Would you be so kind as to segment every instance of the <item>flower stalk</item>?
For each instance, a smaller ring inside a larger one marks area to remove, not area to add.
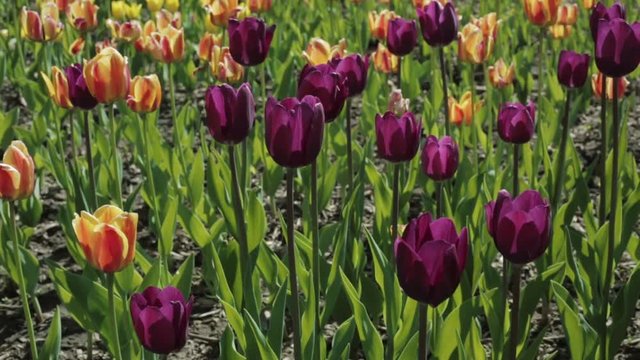
[[[294,187],[295,168],[288,168],[287,172],[287,250],[288,254],[289,276],[292,297],[291,302],[292,306],[291,311],[293,333],[294,355],[295,360],[302,360],[302,352],[300,328],[300,318],[298,292],[298,286],[296,266],[295,245],[294,220],[294,201],[293,197]]]

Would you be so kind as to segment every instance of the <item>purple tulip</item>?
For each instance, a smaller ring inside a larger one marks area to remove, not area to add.
[[[440,46],[445,46],[451,43],[457,38],[458,28],[458,17],[454,7],[451,3],[447,3],[444,7],[437,1],[432,1],[423,8],[417,8],[418,19],[420,23],[423,37],[428,44],[433,47]]]
[[[328,64],[324,64],[316,66],[306,65],[303,69],[300,75],[297,93],[298,100],[308,95],[316,96],[322,104],[325,114],[325,122],[331,122],[336,119],[341,112],[347,97],[348,90],[346,86],[346,79],[339,74]]]
[[[583,86],[587,79],[589,70],[590,56],[587,54],[581,54],[564,50],[560,53],[557,73],[559,82],[563,85],[570,88],[578,88]]]
[[[255,119],[255,104],[249,83],[244,83],[237,90],[227,84],[209,87],[205,95],[206,122],[210,132],[214,139],[219,142],[231,145],[237,144],[243,141],[248,135],[253,126]]]
[[[506,259],[517,264],[523,264],[533,261],[542,255],[548,246],[550,241],[549,229],[550,225],[550,207],[537,191],[528,190],[513,199],[508,191],[503,190],[499,192],[497,200],[486,205],[485,210],[488,231],[493,238],[497,248]]]
[[[401,18],[395,18],[389,22],[387,36],[387,46],[390,52],[397,56],[404,56],[410,53],[417,44],[417,28],[415,20],[408,20]]]
[[[397,274],[400,285],[408,296],[423,303],[427,303],[434,307],[437,306],[453,294],[458,286],[465,267],[468,249],[468,235],[466,227],[462,229],[459,236],[453,222],[447,218],[440,218],[433,221],[429,213],[424,213],[415,219],[411,220],[400,237],[395,240],[394,249],[397,267]]]
[[[522,144],[528,142],[532,137],[535,131],[535,105],[530,101],[526,106],[520,103],[507,103],[502,106],[498,115],[498,133],[503,141],[516,144]]]
[[[595,53],[595,61],[598,68],[601,72],[609,77],[617,78],[622,77],[634,71],[640,62],[640,22],[630,25],[625,21],[621,19],[615,19],[611,20],[600,20],[598,26]]]
[[[154,353],[167,354],[181,349],[186,343],[189,318],[192,310],[193,298],[186,301],[182,293],[176,288],[171,286],[161,289],[150,285],[141,293],[136,293],[131,297],[130,308],[132,320],[137,336],[144,348]]]
[[[378,156],[386,160],[393,162],[399,162],[410,161],[417,153],[419,146],[422,127],[421,122],[417,120],[412,112],[406,112],[400,117],[393,113],[388,111],[384,115],[376,114],[376,137]]]
[[[436,181],[440,181],[447,180],[453,177],[458,167],[459,157],[458,147],[454,140],[449,136],[445,136],[439,140],[432,135],[428,137],[422,152],[422,168],[424,173],[430,178]]]
[[[360,54],[353,54],[342,58],[335,57],[329,64],[340,74],[346,79],[346,84],[348,91],[348,96],[351,97],[362,93],[366,85],[369,65],[369,56],[362,57]]]
[[[89,91],[83,75],[83,64],[73,64],[65,68],[65,74],[67,78],[69,91],[69,97],[74,107],[77,107],[86,110],[91,110],[97,105],[97,101]]]
[[[265,112],[265,132],[266,146],[272,158],[281,166],[292,168],[302,167],[310,164],[315,160],[319,153],[322,145],[324,128],[324,113],[322,104],[316,96],[306,96],[299,100],[295,98],[287,98],[279,102],[271,96],[267,102]]]
[[[230,54],[235,61],[244,66],[254,66],[264,62],[268,54],[275,30],[276,25],[267,27],[263,20],[253,17],[248,17],[242,20],[230,19],[228,23],[229,43]]]
[[[589,21],[590,23],[590,28],[593,40],[595,42],[597,38],[598,28],[600,20],[626,19],[626,12],[624,6],[618,1],[609,8],[606,7],[602,2],[598,2],[592,10]]]

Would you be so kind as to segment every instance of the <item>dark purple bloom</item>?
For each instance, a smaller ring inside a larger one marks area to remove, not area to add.
[[[599,1],[594,7],[591,12],[590,19],[590,28],[593,40],[595,42],[597,38],[598,28],[600,20],[626,19],[626,12],[624,6],[619,2],[614,3],[609,9],[603,3]]]
[[[346,84],[346,79],[327,64],[324,64],[316,66],[306,65],[303,69],[300,75],[297,93],[298,100],[308,95],[316,96],[322,104],[325,114],[325,121],[328,122],[335,120],[341,112],[347,97],[348,91]]]
[[[136,293],[131,297],[130,308],[132,320],[137,336],[144,348],[154,353],[167,354],[181,349],[186,343],[189,318],[192,310],[193,298],[186,301],[182,293],[176,288],[171,286],[161,289],[151,286],[140,293]]]
[[[84,110],[91,110],[97,105],[97,101],[90,92],[85,81],[83,73],[83,68],[82,64],[73,64],[65,68],[65,74],[67,78],[69,89],[69,97],[74,107],[80,108]]]
[[[376,137],[378,156],[386,160],[393,162],[399,162],[410,161],[416,154],[419,147],[422,128],[421,122],[417,120],[412,112],[406,112],[400,117],[393,113],[388,111],[383,115],[377,114],[375,126],[376,128]]]
[[[453,177],[458,167],[459,157],[458,147],[454,140],[449,136],[445,136],[439,140],[432,135],[428,137],[422,152],[422,168],[424,173],[430,178],[436,181],[440,181],[447,180]]]
[[[451,3],[447,3],[444,7],[437,1],[432,1],[423,8],[417,8],[418,19],[420,23],[423,37],[430,46],[445,46],[451,43],[457,38],[458,28],[458,17],[454,7]]]
[[[267,102],[265,112],[265,136],[266,146],[271,156],[275,162],[282,166],[292,168],[302,167],[310,164],[315,160],[319,153],[322,145],[324,128],[324,112],[320,100],[313,96],[306,96],[300,100],[296,98],[287,98],[279,102],[271,96]]]
[[[535,105],[530,101],[526,106],[520,103],[507,103],[502,106],[498,115],[498,133],[503,141],[516,144],[522,144],[528,142],[532,137],[535,131]]]
[[[622,77],[634,71],[640,62],[640,23],[630,25],[625,21],[621,19],[615,19],[611,20],[600,20],[598,26],[595,51],[595,61],[598,68],[602,73],[609,77],[617,78]]]
[[[571,51],[562,50],[559,57],[557,76],[560,84],[570,88],[578,88],[583,86],[587,79],[589,70],[590,58],[589,54],[581,54]]]
[[[252,92],[248,83],[244,83],[237,90],[227,84],[209,87],[205,96],[206,123],[212,136],[216,141],[227,144],[232,145],[242,142],[248,135],[253,126],[255,119],[255,104]]]
[[[263,20],[253,17],[248,17],[242,20],[230,19],[228,23],[229,43],[230,52],[233,59],[240,64],[246,66],[252,66],[260,64],[265,60],[268,54],[275,30],[276,26],[274,25],[267,27]]]
[[[413,50],[417,43],[417,28],[415,20],[408,20],[401,18],[395,18],[389,22],[387,36],[387,46],[390,52],[397,56],[403,56],[409,54]]]
[[[355,96],[362,93],[366,85],[369,65],[369,56],[362,57],[360,54],[353,54],[342,58],[335,58],[331,60],[330,65],[332,67],[345,78],[349,97]]]
[[[466,263],[468,248],[468,235],[466,227],[462,229],[459,236],[453,222],[447,218],[440,218],[432,221],[430,213],[424,213],[415,219],[411,220],[400,237],[395,240],[394,249],[397,267],[397,274],[400,285],[406,294],[417,301],[436,307],[454,293],[460,282]]]
[[[485,205],[485,212],[488,231],[493,238],[497,248],[506,259],[517,264],[523,264],[533,261],[542,255],[548,246],[550,241],[549,229],[550,225],[550,207],[537,191],[528,190],[513,199],[508,191],[501,190],[496,201]]]

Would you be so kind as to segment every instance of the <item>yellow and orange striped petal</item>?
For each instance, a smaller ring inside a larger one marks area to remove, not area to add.
[[[58,106],[63,107],[61,108],[69,109],[73,107],[72,103],[69,96],[69,90],[68,81],[65,74],[62,70],[55,66],[53,66],[52,71],[52,79],[49,78],[45,73],[41,72],[41,75],[44,81],[50,96]]]
[[[154,74],[146,76],[137,76],[132,79],[130,89],[129,95],[127,99],[127,104],[130,109],[135,112],[152,112],[158,109],[160,105],[162,97],[162,91],[160,82],[158,76]]]

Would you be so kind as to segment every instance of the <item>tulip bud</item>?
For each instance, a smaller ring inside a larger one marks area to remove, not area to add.
[[[330,63],[331,67],[339,74],[345,78],[345,82],[347,89],[348,96],[352,97],[362,93],[366,85],[369,65],[369,56],[362,57],[360,54],[353,54],[342,58],[334,58]]]
[[[398,116],[394,113],[389,111],[383,115],[377,114],[375,123],[376,131],[376,140],[378,156],[383,159],[396,163],[410,161],[416,154],[419,147],[422,128],[421,122],[417,120],[412,112],[405,112],[402,116]]]
[[[530,22],[537,26],[546,26],[555,23],[557,16],[558,8],[560,4],[560,0],[524,0],[525,12]]]
[[[17,140],[11,142],[11,144],[4,153],[2,163],[0,163],[0,198],[4,200],[17,200],[26,198],[32,195],[35,185],[35,167],[33,159],[29,154],[28,149],[22,141]]]
[[[458,167],[459,157],[458,146],[450,136],[445,136],[439,140],[434,136],[430,135],[427,140],[422,152],[422,168],[424,173],[430,178],[436,181],[440,181],[447,180],[453,177]]]
[[[589,20],[591,33],[594,43],[597,40],[598,28],[600,20],[608,20],[619,19],[626,20],[626,11],[624,7],[620,2],[616,2],[608,9],[602,2],[598,2],[593,8]]]
[[[493,238],[497,248],[506,259],[515,264],[524,264],[535,260],[544,253],[550,242],[549,230],[550,224],[550,207],[537,191],[528,190],[513,199],[509,192],[503,190],[499,192],[497,200],[486,205],[485,212],[488,231]]]
[[[572,25],[567,25],[556,24],[549,26],[549,27],[548,31],[552,38],[558,40],[567,38],[572,34],[573,30]]]
[[[140,113],[152,112],[158,109],[160,105],[162,97],[162,90],[158,76],[154,74],[146,76],[136,76],[132,79],[130,89],[129,95],[127,99],[127,105],[132,111]]]
[[[582,4],[585,9],[589,10],[593,8],[595,4],[594,1],[595,0],[582,0]]]
[[[179,0],[165,0],[165,4],[164,5],[167,10],[173,13],[177,12],[179,10],[179,6],[180,6]]]
[[[147,8],[150,12],[154,13],[158,11],[162,8],[164,1],[165,0],[146,0]]]
[[[97,14],[99,7],[94,4],[92,0],[76,0],[68,5],[66,12],[69,23],[78,31],[85,32],[95,29],[98,25]]]
[[[391,92],[389,97],[389,101],[387,111],[391,112],[399,116],[405,113],[410,111],[410,99],[403,98],[402,92],[400,89],[396,89]]]
[[[120,20],[124,20],[126,17],[126,9],[127,5],[125,1],[112,1],[111,4],[111,14],[115,19]]]
[[[216,45],[213,50],[210,65],[211,73],[218,81],[230,83],[238,83],[244,79],[244,67],[233,60],[228,47],[220,47]]]
[[[375,10],[368,13],[368,20],[370,32],[372,37],[379,40],[386,40],[387,38],[388,29],[389,21],[397,17],[396,13],[385,9],[378,14]]]
[[[472,93],[468,91],[464,93],[459,102],[453,97],[449,97],[448,101],[449,107],[449,114],[450,122],[458,126],[465,125],[471,125],[473,120],[473,115],[481,109],[482,105],[482,101],[478,101],[474,104],[472,101]]]
[[[168,354],[182,349],[186,343],[188,331],[188,325],[192,310],[193,298],[186,301],[182,293],[176,288],[171,286],[161,289],[150,285],[141,293],[134,293],[131,298],[130,305],[130,312],[135,331],[143,347],[151,352],[159,354]]]
[[[238,2],[237,0],[216,0],[205,6],[205,9],[208,13],[210,22],[217,26],[221,26],[226,27],[230,19],[236,17],[239,11]]]
[[[141,14],[142,6],[141,4],[128,4],[125,8],[125,13],[127,18],[130,19],[139,19]]]
[[[121,99],[125,99],[128,94],[130,79],[130,72],[127,59],[120,54],[117,50],[111,47],[106,47],[99,52],[95,57],[90,60],[85,60],[83,71],[84,78],[91,94],[96,98],[98,102],[109,104]]]
[[[74,56],[78,55],[79,54],[83,51],[85,45],[85,41],[84,38],[80,37],[73,41],[69,48],[69,53]]]
[[[58,67],[54,66],[52,69],[52,74],[53,82],[45,73],[41,72],[41,75],[44,81],[48,91],[49,95],[54,101],[57,105],[63,108],[68,109],[72,108],[73,106],[69,97],[69,88],[66,76]]]
[[[164,9],[162,9],[155,13],[156,22],[158,31],[160,31],[166,28],[171,26],[177,29],[183,28],[182,27],[181,14],[178,12],[172,13]]]
[[[414,20],[406,20],[401,18],[397,18],[390,21],[387,36],[387,45],[391,53],[398,56],[403,56],[409,54],[417,44],[417,36],[418,36],[416,24]]]
[[[393,55],[382,43],[378,43],[378,47],[376,51],[372,53],[373,64],[375,70],[386,74],[393,73],[397,73],[398,69],[399,60],[397,56]]]
[[[481,64],[489,58],[493,51],[495,39],[493,35],[485,36],[481,28],[472,23],[469,23],[463,27],[462,32],[458,34],[458,56],[461,61],[477,64]]]
[[[513,62],[507,67],[503,59],[501,57],[493,66],[489,66],[488,71],[490,83],[495,87],[500,89],[512,84],[515,77],[515,62]]]
[[[266,59],[276,26],[274,25],[267,27],[264,21],[253,17],[249,17],[240,21],[233,19],[229,20],[228,32],[229,34],[229,46],[231,54],[234,60],[244,66],[252,66],[260,64]]]
[[[560,84],[570,88],[578,88],[583,86],[587,78],[589,69],[590,57],[588,54],[580,54],[570,51],[563,50],[560,54],[558,64],[558,69],[557,73]]]
[[[602,99],[602,88],[603,74],[599,72],[596,74],[592,75],[592,89],[594,94],[597,99]],[[617,91],[618,98],[622,98],[624,95],[629,84],[629,81],[625,77],[621,77],[617,79],[618,93]],[[613,88],[614,80],[610,77],[606,77],[606,96],[607,100],[612,101],[613,99]]]
[[[404,230],[402,236],[395,239],[394,250],[398,281],[405,293],[414,300],[436,307],[453,294],[459,285],[466,264],[468,249],[468,233],[466,227],[462,229],[459,236],[454,223],[448,218],[439,218],[433,221],[429,213],[424,213],[411,221]]]
[[[23,7],[20,16],[21,30],[22,36],[36,42],[51,41],[56,40],[62,32],[63,26],[59,19],[59,11],[56,4],[51,2],[42,4],[40,13],[28,10]]]
[[[324,122],[324,113],[322,103],[315,96],[305,96],[300,100],[296,98],[287,98],[279,102],[272,97],[268,99],[265,110],[265,141],[269,153],[276,163],[284,167],[293,168],[303,167],[310,164],[317,158],[323,142]]]
[[[177,29],[171,25],[168,26],[157,32],[151,34],[151,36],[148,40],[148,47],[147,49],[155,60],[165,63],[172,63],[180,61],[184,56],[185,45],[184,34],[184,28]]]
[[[337,45],[332,46],[327,42],[320,38],[312,38],[306,49],[302,54],[308,64],[314,66],[327,63],[335,57],[343,57],[346,53],[347,43],[345,39],[341,39]]]
[[[214,139],[219,142],[231,145],[237,144],[245,140],[254,125],[255,117],[255,105],[254,98],[248,83],[244,83],[237,90],[227,84],[209,87],[205,95],[206,123]]]
[[[573,25],[577,22],[578,4],[563,4],[558,7],[557,13],[556,24],[567,25]]]
[[[616,78],[624,76],[634,71],[640,62],[640,22],[630,25],[621,19],[614,19],[609,21],[604,20],[600,20],[598,26],[595,53],[595,61],[599,70],[607,76]]]
[[[301,72],[297,92],[297,97],[301,100],[307,96],[312,96],[317,97],[322,104],[324,115],[324,120],[331,123],[341,112],[348,95],[348,91],[345,78],[328,64],[323,64],[315,66],[306,65]]]
[[[124,212],[116,206],[104,205],[95,211],[93,215],[83,210],[80,215],[76,214],[72,223],[74,231],[88,263],[95,268],[106,273],[112,273],[120,271],[129,265],[135,256],[135,245],[137,234],[138,213]]]
[[[216,35],[210,33],[206,33],[200,41],[198,49],[198,56],[202,61],[211,62],[214,48],[214,46],[222,46],[222,34]]]
[[[251,12],[257,13],[258,12],[265,12],[271,9],[272,5],[272,0],[248,0],[248,6]]]
[[[456,39],[458,28],[458,18],[454,6],[450,3],[443,5],[436,1],[432,1],[426,7],[416,9],[421,28],[423,37],[428,44],[433,47],[440,46],[446,46]]]
[[[532,137],[535,131],[535,105],[530,101],[526,106],[520,103],[507,103],[502,106],[498,115],[498,133],[503,141],[515,144],[522,144],[528,142]]]

